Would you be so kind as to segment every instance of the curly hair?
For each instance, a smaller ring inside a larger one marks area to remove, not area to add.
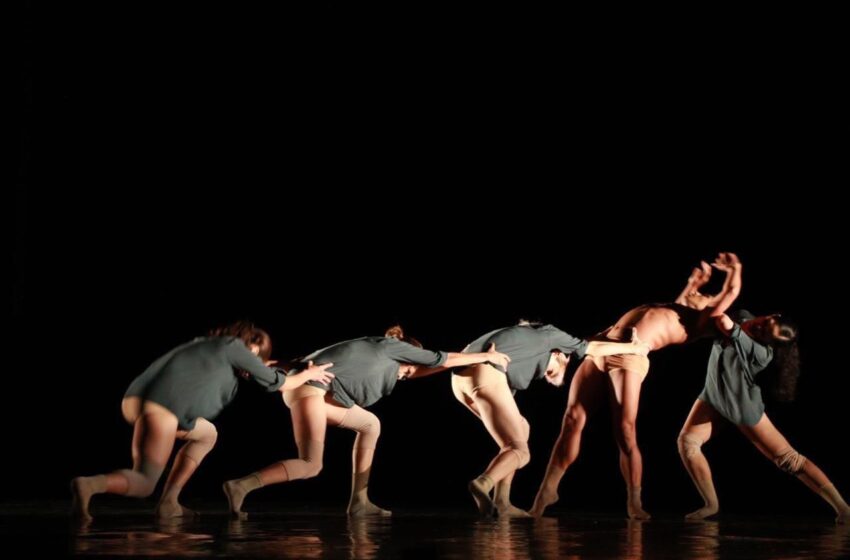
[[[240,339],[244,342],[246,346],[255,345],[259,346],[259,357],[264,361],[270,360],[272,351],[272,345],[270,335],[265,331],[255,326],[253,322],[245,320],[240,320],[229,324],[211,329],[208,333],[209,336],[220,337],[232,336]]]

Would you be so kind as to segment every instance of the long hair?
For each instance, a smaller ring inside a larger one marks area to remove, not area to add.
[[[774,360],[776,364],[777,373],[775,374],[773,382],[770,387],[774,399],[779,402],[791,402],[795,400],[797,395],[797,389],[800,373],[800,359],[798,346],[796,341],[786,345],[774,347]]]
[[[423,348],[423,345],[416,339],[405,334],[401,326],[397,324],[398,325],[394,325],[387,329],[384,335],[386,337],[391,337],[410,344],[419,348]]]
[[[794,322],[781,316],[777,321],[779,325],[779,335],[783,338],[773,338],[769,343],[774,351],[772,370],[765,378],[763,385],[768,391],[770,397],[777,402],[792,402],[796,399],[798,383],[801,371],[799,349],[797,342],[798,338],[798,327]]]
[[[207,335],[218,337],[232,336],[241,339],[247,347],[253,344],[259,347],[259,356],[261,360],[266,361],[270,359],[272,351],[272,346],[271,339],[267,332],[255,326],[251,321],[244,320],[240,320],[229,324],[214,328],[209,331]]]

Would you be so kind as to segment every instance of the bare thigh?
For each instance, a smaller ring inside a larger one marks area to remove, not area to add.
[[[709,404],[697,398],[681,430],[681,434],[689,434],[699,438],[704,443],[708,441],[715,432],[719,429],[722,424],[722,416]]]

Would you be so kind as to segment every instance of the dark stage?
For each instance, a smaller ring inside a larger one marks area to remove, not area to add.
[[[846,425],[848,373],[840,357],[846,342],[844,276],[846,209],[818,190],[846,173],[830,133],[835,105],[815,76],[803,74],[798,58],[759,56],[760,75],[746,65],[747,37],[725,51],[646,44],[658,68],[615,57],[625,76],[610,87],[600,86],[611,65],[536,58],[542,52],[565,53],[618,36],[605,17],[569,20],[599,32],[594,42],[532,46],[526,56],[443,56],[432,49],[442,13],[426,14],[431,31],[414,31],[421,13],[358,13],[326,4],[309,13],[251,12],[208,3],[160,4],[144,8],[97,3],[23,7],[14,76],[20,78],[20,151],[12,250],[7,252],[8,299],[0,496],[0,538],[33,550],[82,555],[269,557],[417,557],[836,558],[850,555],[850,538],[825,502],[761,455],[730,425],[703,447],[712,467],[722,512],[717,521],[686,523],[681,518],[702,502],[680,460],[676,438],[704,382],[711,343],[705,340],[651,354],[651,371],[642,386],[637,431],[644,462],[643,504],[654,520],[629,523],[609,412],[603,406],[590,417],[581,455],[560,484],[561,500],[543,520],[478,520],[465,485],[486,467],[497,449],[482,426],[452,395],[448,373],[403,383],[370,409],[382,423],[369,492],[374,502],[395,512],[391,519],[349,522],[343,514],[350,484],[352,433],[329,429],[322,473],[315,479],[262,489],[248,496],[246,522],[229,521],[220,483],[296,454],[290,415],[280,398],[244,381],[234,402],[215,419],[219,440],[184,491],[184,501],[204,514],[198,521],[160,525],[150,516],[155,501],[96,496],[91,526],[79,527],[68,516],[70,478],[129,467],[131,432],[119,409],[126,386],[158,356],[220,324],[246,317],[270,332],[276,359],[289,360],[342,340],[378,334],[397,322],[428,348],[457,351],[482,334],[524,318],[552,324],[578,337],[592,336],[639,304],[674,300],[694,266],[724,250],[737,253],[743,264],[743,290],[734,307],[792,317],[799,323],[802,374],[795,403],[767,402],[767,414],[797,449],[820,466],[844,495],[850,494]],[[563,388],[537,381],[515,398],[530,427],[530,462],[513,481],[514,504],[528,509],[541,480],[565,410],[573,359]],[[513,85],[484,86],[467,73],[481,58],[498,60],[497,73]],[[528,59],[569,80],[567,89],[529,73]],[[806,88],[774,87],[769,75],[778,70]],[[447,34],[475,28],[476,13],[455,13],[462,21]],[[626,41],[623,51],[639,50],[643,40]],[[722,275],[716,273],[707,291],[718,290]],[[420,44],[408,53],[404,39]]]

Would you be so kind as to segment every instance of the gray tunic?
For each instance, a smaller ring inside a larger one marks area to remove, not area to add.
[[[135,396],[158,403],[177,415],[180,430],[193,430],[197,418],[214,419],[235,396],[238,388],[238,379],[235,370],[243,370],[249,373],[254,380],[270,392],[277,390],[285,380],[283,371],[270,369],[255,355],[250,352],[242,340],[232,337],[202,337],[177,347],[155,361],[140,375],[134,379],[125,393],[125,397]]]
[[[764,412],[764,405],[759,386],[755,384],[755,376],[769,364],[773,356],[772,348],[758,343],[745,333],[737,321],[728,337],[720,338],[714,341],[708,365],[705,386],[699,398],[713,407],[724,417],[736,425],[744,424],[751,426],[757,424]],[[753,316],[745,311],[740,311],[736,317],[736,321],[747,320]]]
[[[398,379],[399,364],[414,364],[435,367],[445,363],[447,356],[446,352],[425,350],[391,337],[365,337],[335,344],[317,351],[299,360],[289,373],[293,374],[304,369],[308,361],[312,360],[317,365],[331,362],[335,364],[329,369],[335,376],[329,387],[313,380],[307,384],[331,391],[334,400],[348,409],[355,404],[364,407],[373,404],[382,397],[391,393]]]
[[[495,343],[497,351],[508,355],[511,359],[506,373],[500,366],[494,366],[506,374],[510,388],[515,391],[527,389],[532,380],[544,378],[552,350],[559,350],[566,354],[575,353],[579,360],[585,356],[588,342],[574,337],[551,325],[534,326],[518,325],[495,330],[480,337],[463,349],[465,353],[487,352],[491,343]]]

